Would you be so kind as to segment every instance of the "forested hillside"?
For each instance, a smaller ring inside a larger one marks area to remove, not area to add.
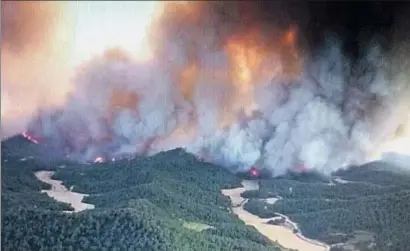
[[[246,226],[231,213],[229,199],[221,195],[220,189],[239,187],[240,179],[222,168],[198,160],[180,149],[161,153],[151,157],[143,157],[110,163],[92,164],[77,164],[67,160],[45,157],[43,147],[27,142],[23,137],[16,137],[2,143],[2,250],[240,250],[283,250],[259,234],[254,228]],[[301,176],[294,174],[274,179],[259,180],[260,190],[244,192],[243,196],[251,199],[245,204],[245,209],[262,217],[274,217],[276,212],[285,214],[298,224],[304,235],[333,245],[332,251],[347,250],[351,247],[366,251],[407,251],[410,244],[410,177],[408,173],[392,172],[387,164],[374,163],[336,173],[331,180],[314,175],[305,174]],[[55,171],[54,179],[63,180],[63,184],[78,192],[89,194],[84,202],[96,205],[95,209],[73,214],[62,212],[72,209],[70,205],[57,202],[39,191],[50,186],[36,179],[34,172],[40,170]],[[275,204],[266,203],[262,198],[280,197]]]
[[[388,171],[393,168],[381,163],[373,163],[337,172],[330,183],[325,183],[321,181],[315,182],[303,182],[293,179],[283,179],[261,180],[259,191],[245,192],[244,196],[252,199],[244,206],[249,211],[263,217],[272,217],[276,211],[285,214],[298,224],[303,234],[311,238],[318,239],[329,244],[344,243],[353,243],[359,250],[390,251],[409,250],[410,244],[410,178],[409,174]],[[256,198],[265,198],[278,195],[283,197],[273,205]],[[332,250],[348,250],[334,246]]]
[[[197,161],[196,158],[179,149],[144,158],[92,165],[77,164],[46,157],[35,149],[40,146],[27,142],[23,137],[16,137],[2,143],[2,250],[20,251],[29,250],[172,250],[281,250],[276,244],[272,243],[251,227],[247,226],[231,213],[229,199],[221,195],[220,189],[239,186],[240,180],[225,169]],[[44,194],[40,193],[40,189],[48,189],[49,185],[37,180],[33,173],[39,170],[52,170],[56,172],[53,178],[63,180],[67,187],[73,186],[73,190],[90,194],[85,201],[95,205],[95,209],[73,214],[61,212],[65,210],[73,210],[68,204],[58,203]],[[193,226],[209,226],[201,231]]]

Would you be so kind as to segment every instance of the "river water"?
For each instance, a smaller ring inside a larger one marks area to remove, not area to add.
[[[48,196],[53,198],[58,201],[68,203],[74,208],[74,212],[78,212],[94,208],[94,205],[85,203],[82,202],[83,198],[89,195],[73,192],[65,187],[62,183],[62,181],[52,179],[54,172],[52,171],[39,171],[35,172],[35,176],[40,180],[46,183],[51,185],[51,190],[43,190],[40,192],[46,192]],[[64,211],[70,213],[73,211]]]
[[[286,248],[302,251],[327,251],[330,249],[328,245],[305,237],[299,233],[295,233],[290,229],[284,226],[266,224],[271,219],[264,219],[250,213],[243,208],[243,207],[247,200],[241,196],[241,192],[252,190],[258,190],[259,186],[257,181],[243,180],[242,183],[242,187],[231,189],[226,189],[221,191],[223,195],[227,196],[230,198],[232,205],[232,211],[243,221],[248,225],[255,227],[259,232],[273,241],[277,242],[282,246]],[[276,202],[277,198],[267,199],[268,203],[272,203]],[[289,220],[286,216],[284,216],[290,224],[297,228],[297,225]]]
[[[277,242],[282,246],[286,248],[302,251],[329,251],[329,246],[325,244],[305,237],[299,233],[295,233],[290,229],[284,226],[266,224],[271,219],[264,219],[250,213],[243,208],[243,207],[247,200],[241,196],[241,193],[248,190],[258,190],[259,188],[257,181],[245,180],[241,182],[243,187],[221,190],[222,194],[230,198],[232,205],[232,211],[243,221],[248,225],[254,226],[259,232],[273,241]],[[52,179],[54,172],[50,171],[39,171],[34,174],[40,180],[51,185],[51,190],[41,190],[57,201],[68,203],[74,208],[74,212],[78,212],[94,208],[94,205],[85,203],[82,202],[83,198],[89,195],[73,192],[66,188],[62,183],[62,181]],[[278,198],[268,198],[266,202],[271,204],[276,202]],[[283,215],[287,220],[287,222],[297,228],[296,224],[290,221],[287,217]],[[64,211],[68,213],[72,211]]]

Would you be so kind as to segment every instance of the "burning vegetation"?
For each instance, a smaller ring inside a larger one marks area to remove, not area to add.
[[[393,133],[401,126],[408,124],[409,65],[398,50],[384,51],[373,42],[359,62],[352,62],[344,55],[336,38],[329,38],[321,50],[307,53],[299,41],[301,36],[298,25],[291,21],[276,20],[282,25],[268,26],[260,11],[250,3],[184,2],[67,3],[58,4],[31,4],[35,14],[3,24],[8,31],[2,38],[2,45],[7,45],[2,60],[2,119],[3,137],[25,131],[25,137],[34,142],[41,141],[77,159],[98,162],[115,158],[154,154],[161,151],[182,147],[199,157],[206,152],[206,161],[223,165],[235,171],[249,170],[253,165],[261,168],[250,170],[251,176],[260,176],[257,170],[268,170],[270,175],[281,175],[290,170],[301,172],[312,170],[327,174],[341,167],[365,162],[387,142],[399,137]],[[38,26],[34,31],[22,29],[22,33],[45,31],[34,41],[44,40],[45,48],[39,43],[24,41],[15,42],[17,29],[34,23]],[[41,11],[43,5],[62,11],[61,19],[50,24],[42,19]],[[2,3],[2,13],[10,17],[29,6],[22,3]],[[30,74],[21,77],[15,69],[31,69]],[[46,54],[32,55],[39,46]],[[27,101],[24,106],[12,107],[22,100]],[[24,53],[15,53],[17,44]],[[61,30],[71,31],[62,37]],[[36,84],[35,93],[28,91]]]
[[[38,144],[40,143],[39,140],[32,136],[26,132],[23,132],[21,135],[28,140],[33,143]]]

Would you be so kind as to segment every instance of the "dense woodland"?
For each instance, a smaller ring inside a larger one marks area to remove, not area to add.
[[[321,179],[317,182],[305,182],[295,179],[276,179],[260,181],[260,191],[244,192],[244,196],[250,198],[249,202],[245,205],[245,209],[262,217],[273,217],[275,212],[287,214],[293,221],[297,222],[303,234],[311,238],[318,239],[331,244],[351,241],[361,232],[369,233],[367,235],[372,237],[363,239],[359,250],[396,251],[402,250],[406,251],[410,249],[410,173],[393,172],[388,170],[394,168],[380,163],[372,163],[367,165],[337,172],[336,176],[350,183],[340,182],[336,177],[332,182],[324,183]],[[257,198],[265,198],[278,195],[284,198],[272,205]],[[345,250],[334,246],[331,250]]]
[[[47,158],[38,150],[39,146],[28,142],[21,137],[16,137],[2,143],[2,217],[1,250],[21,251],[28,250],[71,250],[75,251],[86,250],[190,250],[283,250],[258,233],[254,228],[247,226],[229,211],[230,204],[229,199],[221,195],[220,189],[239,186],[240,180],[225,169],[197,161],[194,157],[179,149],[159,154],[153,157],[139,158],[111,163],[86,165]],[[95,209],[73,214],[61,212],[65,210],[73,210],[69,205],[57,202],[39,191],[50,186],[37,180],[33,173],[40,170],[56,170],[55,178],[63,180],[66,186],[74,186],[74,191],[87,193],[86,202],[95,204]],[[200,232],[184,227],[186,221],[202,223],[213,227]]]
[[[221,250],[284,250],[258,233],[254,228],[247,226],[231,213],[229,199],[221,195],[220,189],[240,186],[240,179],[223,168],[197,161],[195,157],[179,149],[151,156],[100,164],[80,164],[46,156],[40,146],[28,142],[20,136],[2,143],[2,250]],[[333,179],[308,174],[300,175],[292,174],[274,179],[259,180],[261,190],[244,192],[243,196],[250,199],[244,206],[248,211],[266,218],[275,216],[275,212],[286,214],[298,224],[303,234],[311,238],[318,239],[329,244],[348,243],[363,251],[407,251],[410,246],[410,177],[408,173],[391,172],[386,164],[372,164],[338,172]],[[84,201],[96,205],[95,209],[73,214],[64,213],[63,210],[72,210],[70,205],[57,202],[39,191],[50,186],[36,179],[34,171],[49,170],[56,171],[54,178],[61,180],[75,191],[90,194]],[[212,227],[200,232],[184,227],[185,222],[204,224]],[[268,204],[262,199],[276,196],[283,198],[274,204]],[[331,251],[346,251],[346,246],[333,245]],[[341,182],[337,177],[350,182]]]

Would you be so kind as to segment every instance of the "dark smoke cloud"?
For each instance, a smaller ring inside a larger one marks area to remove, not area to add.
[[[253,166],[270,169],[275,176],[301,165],[327,174],[342,167],[363,162],[386,141],[395,137],[395,131],[408,123],[409,103],[409,70],[407,44],[395,43],[386,49],[377,37],[360,42],[361,54],[357,57],[346,52],[346,43],[337,35],[326,35],[319,48],[314,48],[307,35],[314,22],[306,8],[276,3],[261,8],[249,3],[192,2],[187,4],[169,3],[162,16],[152,24],[150,36],[156,58],[149,62],[137,62],[118,51],[112,51],[87,63],[73,81],[74,90],[63,107],[56,109],[44,109],[29,126],[29,133],[78,159],[92,160],[100,156],[108,159],[139,154],[150,154],[180,146],[209,161],[223,165],[234,170],[243,170]],[[249,59],[247,63],[252,68],[248,79],[242,66],[242,56]]]

